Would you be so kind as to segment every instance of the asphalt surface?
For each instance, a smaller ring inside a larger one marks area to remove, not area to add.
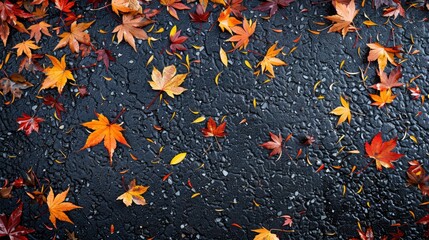
[[[91,7],[82,1],[75,8],[77,13],[85,13],[82,21],[96,20],[89,30],[94,46],[111,50],[116,58],[107,72],[101,61],[96,67],[74,71],[77,85],[87,85],[90,95],[82,99],[75,96],[77,88],[68,84],[60,98],[66,109],[61,121],[54,119],[53,108],[42,106],[37,115],[44,118],[39,134],[33,133],[28,137],[18,129],[16,119],[23,112],[31,114],[43,100],[36,98],[44,74],[24,71],[24,76],[35,85],[11,105],[0,105],[0,179],[14,180],[31,167],[40,179],[48,179],[57,193],[71,187],[68,200],[84,208],[67,213],[75,224],[58,223],[59,230],[51,231],[43,226],[49,225],[48,214],[40,214],[47,210],[31,204],[23,189],[13,190],[13,199],[0,199],[0,211],[9,214],[15,208],[18,197],[24,200],[23,225],[37,230],[29,239],[49,239],[56,233],[65,240],[65,229],[76,234],[79,239],[225,239],[252,239],[256,235],[250,230],[259,228],[295,230],[291,233],[277,232],[281,239],[346,239],[357,236],[358,221],[364,228],[372,225],[376,238],[396,231],[394,224],[399,223],[405,239],[422,239],[425,227],[414,222],[427,214],[427,207],[418,205],[427,200],[416,187],[406,187],[406,169],[410,160],[416,159],[427,165],[428,129],[427,104],[412,99],[406,87],[395,89],[396,100],[382,110],[370,105],[369,93],[375,92],[366,88],[359,75],[346,76],[343,70],[354,73],[367,66],[368,42],[377,40],[385,45],[402,44],[406,52],[411,45],[411,34],[415,42],[412,48],[422,51],[415,55],[404,54],[402,82],[406,83],[416,75],[423,75],[415,81],[426,95],[429,51],[428,22],[420,21],[429,15],[427,11],[413,8],[407,9],[407,18],[398,17],[395,21],[401,28],[391,23],[383,24],[388,18],[381,17],[382,9],[373,10],[368,2],[360,11],[355,21],[362,39],[355,44],[356,33],[350,33],[344,38],[338,33],[327,33],[327,29],[316,35],[306,31],[326,28],[330,23],[322,17],[335,14],[335,10],[330,3],[313,4],[309,1],[297,1],[268,20],[262,19],[268,14],[251,10],[258,5],[258,1],[245,1],[247,19],[257,20],[257,29],[247,49],[253,51],[245,55],[238,51],[228,54],[230,65],[227,69],[219,60],[219,47],[228,50],[232,48],[225,40],[231,36],[228,32],[222,33],[215,23],[221,8],[214,8],[207,24],[189,23],[188,11],[178,11],[181,21],[174,20],[163,7],[156,20],[154,29],[165,28],[164,33],[148,35],[158,39],[151,49],[146,41],[137,41],[137,53],[126,43],[114,44],[111,32],[120,19],[106,10],[86,11]],[[148,110],[143,110],[157,94],[148,84],[153,65],[159,69],[172,64],[177,65],[179,73],[185,73],[184,61],[165,53],[168,43],[168,33],[174,24],[189,38],[185,43],[189,50],[179,54],[201,62],[191,64],[191,70],[183,85],[189,90],[172,100],[164,94],[166,102],[157,102]],[[113,157],[113,166],[109,165],[108,155],[102,144],[87,150],[79,151],[89,134],[80,124],[95,119],[94,111],[105,114],[112,121],[124,106],[127,110],[119,120],[126,130],[124,134],[131,148],[119,144]],[[353,166],[359,171],[371,160],[365,156],[364,144],[381,130],[385,140],[399,136],[397,151],[406,155],[394,164],[396,169],[376,170],[374,164],[360,174],[349,175]],[[263,54],[276,41],[286,55],[278,55],[289,65],[275,68],[276,78],[266,84],[264,75],[257,76],[244,64],[245,59],[254,66],[261,58],[256,52]],[[135,178],[140,185],[151,186],[145,195],[148,205],[127,207],[115,199],[123,192],[122,175],[126,183]],[[97,61],[95,53],[86,58],[76,57],[66,48],[51,52],[59,40],[54,33],[52,38],[42,37],[40,53],[48,53],[60,57],[66,53],[69,67],[87,66]],[[200,115],[214,118],[218,124],[225,115],[227,137],[219,140],[220,150],[213,138],[206,138],[200,133],[205,123],[191,124]],[[269,140],[269,131],[286,136],[292,132],[293,138],[286,144],[291,160],[285,153],[278,161],[259,145]],[[328,113],[340,104],[340,94],[349,97],[353,116],[351,124],[336,125],[338,118]],[[13,30],[5,51],[0,51],[0,60],[17,43],[28,37]],[[169,160],[179,152],[188,152],[187,158],[179,165],[169,166]],[[377,82],[376,63],[370,63],[367,85]],[[18,59],[13,55],[4,69],[9,74],[16,72]],[[282,227],[282,214],[293,217],[293,227]],[[364,11],[378,26],[369,28],[364,25]],[[306,135],[314,136],[315,141],[310,147],[301,144]],[[51,6],[48,22],[56,22],[58,12]],[[38,95],[57,94],[56,89],[42,91]],[[161,180],[167,173],[173,173],[165,182]],[[346,154],[351,150],[359,150],[361,154]],[[417,144],[410,139],[409,134],[417,137]],[[219,85],[213,79],[220,72]],[[151,55],[155,56],[151,64],[146,64]],[[393,27],[395,36],[388,42]],[[324,163],[325,170],[315,172]],[[161,131],[154,130],[154,125],[161,126]],[[343,59],[345,63],[341,71],[339,66]],[[160,7],[155,0],[150,6]],[[337,164],[343,167],[339,170],[333,169]],[[301,35],[298,44],[292,41]],[[326,22],[324,27],[314,22]],[[100,28],[109,33],[101,35]],[[50,65],[47,57],[42,63]],[[271,29],[282,29],[280,34]],[[295,158],[300,148],[303,153]],[[195,50],[192,45],[204,47]],[[288,54],[295,45],[297,50]],[[109,231],[113,223],[115,232]],[[191,199],[194,193],[202,194]],[[103,76],[113,78],[109,82]],[[188,178],[194,189],[188,186]],[[196,115],[189,110],[201,112]],[[165,147],[159,156],[160,147]]]

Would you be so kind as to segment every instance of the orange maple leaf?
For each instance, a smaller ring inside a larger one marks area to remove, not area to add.
[[[383,72],[386,66],[388,61],[395,66],[398,66],[398,63],[396,63],[394,58],[395,56],[398,58],[402,58],[401,53],[400,55],[401,51],[402,45],[398,45],[393,47],[386,47],[378,43],[371,43],[366,45],[371,49],[368,56],[367,60],[369,61],[373,61],[377,60],[378,61],[379,69],[380,72]]]
[[[126,140],[121,132],[124,130],[121,125],[122,124],[112,123],[102,114],[96,113],[98,120],[93,120],[89,122],[82,123],[81,125],[90,129],[94,131],[89,135],[85,144],[80,150],[86,149],[87,148],[92,147],[100,143],[104,138],[104,145],[107,150],[109,154],[110,163],[112,166],[112,160],[114,152],[117,146],[117,141],[127,146],[127,147],[131,147]]]
[[[174,65],[170,65],[164,68],[162,73],[155,67],[153,68],[152,75],[152,81],[148,81],[153,90],[157,90],[165,92],[171,97],[174,98],[174,95],[179,95],[188,89],[179,86],[185,81],[187,74],[176,74],[176,68]]]
[[[48,28],[52,26],[44,21],[42,21],[40,22],[32,25],[27,29],[30,30],[30,39],[34,38],[37,44],[40,41],[42,33],[47,36],[51,37],[52,36],[49,32],[49,30]]]
[[[339,32],[341,33],[344,38],[348,32],[352,32],[357,30],[357,29],[353,24],[353,20],[359,11],[355,9],[355,4],[354,0],[352,0],[346,4],[342,1],[333,0],[332,3],[338,13],[335,15],[324,17],[327,19],[333,22],[335,22],[334,23],[328,32]]]
[[[373,139],[370,143],[366,142],[365,145],[366,154],[371,158],[376,161],[376,168],[381,171],[382,167],[389,168],[394,168],[392,162],[396,161],[400,158],[404,156],[403,154],[392,152],[392,150],[396,147],[397,143],[397,138],[392,139],[386,142],[382,142],[382,134],[380,131]]]
[[[122,200],[124,204],[128,207],[132,205],[133,202],[138,205],[146,205],[146,200],[141,195],[145,193],[149,187],[138,185],[136,185],[136,181],[135,179],[130,182],[128,191],[124,193],[117,198],[117,200]]]
[[[380,78],[380,83],[375,84],[371,86],[369,87],[371,87],[378,90],[385,90],[397,87],[400,87],[404,85],[403,83],[398,82],[399,78],[403,77],[402,76],[401,69],[399,66],[397,67],[391,71],[391,72],[388,77],[387,74],[387,73],[378,71],[378,74]]]
[[[231,28],[234,33],[234,35],[230,38],[225,41],[236,42],[234,49],[233,50],[246,48],[249,42],[249,39],[251,35],[255,32],[257,22],[252,22],[252,20],[247,21],[244,17],[243,23],[243,27],[237,26],[235,26]]]
[[[15,46],[12,48],[17,49],[17,55],[18,57],[22,55],[23,52],[30,60],[32,58],[32,54],[31,50],[41,49],[40,48],[40,47],[35,44],[33,40],[28,40],[24,41],[15,45]]]
[[[142,16],[141,15],[135,16],[131,14],[124,14],[122,17],[122,24],[115,27],[114,31],[113,29],[113,33],[117,33],[118,43],[122,42],[123,39],[131,45],[136,52],[138,52],[137,51],[134,38],[145,40],[149,37],[148,36],[146,32],[142,29],[139,27],[143,27],[153,22],[152,20],[149,20]]]
[[[112,6],[112,11],[119,15],[119,11],[125,13],[142,13],[142,8],[138,0],[112,0],[111,4]]]
[[[259,229],[254,229],[251,231],[258,233],[254,238],[254,240],[279,240],[279,239],[276,234],[272,233],[271,232],[271,231],[263,227]]]
[[[78,53],[79,51],[79,43],[84,43],[82,44],[90,45],[90,35],[84,31],[90,27],[93,23],[94,21],[86,23],[81,23],[77,24],[76,20],[71,25],[71,32],[64,32],[58,36],[62,39],[60,41],[54,49],[55,50],[65,47],[68,44],[70,48],[73,53]]]
[[[232,9],[228,7],[228,8],[221,12],[218,18],[219,26],[223,32],[226,30],[232,34],[232,30],[231,28],[243,22],[234,17],[232,17],[230,16],[231,10]]]
[[[66,55],[63,55],[60,62],[56,57],[50,55],[46,55],[51,61],[53,65],[52,67],[49,67],[44,70],[45,75],[47,76],[45,80],[43,82],[40,90],[57,87],[59,93],[61,93],[68,79],[75,81],[75,80],[70,70],[66,70],[66,64],[65,59]]]
[[[260,61],[257,65],[257,67],[261,66],[262,72],[268,71],[274,79],[275,76],[273,68],[273,66],[282,66],[287,65],[285,62],[276,57],[276,55],[277,55],[282,51],[283,47],[278,49],[276,49],[277,45],[277,43],[276,43],[270,47],[267,52],[262,61]]]
[[[176,8],[178,10],[186,10],[190,9],[190,8],[182,3],[181,0],[159,0],[161,5],[162,5],[166,6],[167,10],[171,16],[172,16],[178,20],[180,20],[177,14]]]
[[[379,107],[377,108],[381,108],[386,105],[384,104],[392,103],[393,101],[396,97],[396,95],[392,95],[392,93],[391,89],[387,89],[389,90],[384,90],[380,91],[380,95],[374,94],[370,94],[370,96],[373,100],[374,102],[370,104]]]
[[[75,205],[72,203],[68,202],[64,202],[65,199],[69,191],[69,188],[65,191],[61,193],[54,197],[54,193],[51,186],[47,199],[47,203],[50,214],[49,219],[51,221],[55,228],[56,228],[56,220],[59,219],[57,220],[68,222],[74,224],[64,212],[70,211],[75,209],[82,208],[82,207]]]

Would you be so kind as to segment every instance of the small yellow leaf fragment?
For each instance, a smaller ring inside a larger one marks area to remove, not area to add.
[[[154,141],[150,138],[146,138],[147,141],[153,144],[154,144]]]
[[[224,120],[225,120],[227,116],[225,115],[221,118],[220,122],[224,122]]]
[[[342,192],[343,198],[345,196],[346,192],[347,188],[346,190],[346,185],[343,185],[343,194]]]
[[[104,31],[106,30],[100,29],[97,31],[102,34],[106,34],[108,32]]]
[[[246,66],[250,69],[253,70],[252,66],[248,60],[246,60],[244,61]]]
[[[338,140],[336,143],[337,145],[345,136],[346,135],[342,135]]]
[[[256,110],[257,102],[256,98],[255,97],[253,100],[253,106]]]
[[[103,76],[103,78],[107,81],[111,81],[113,79],[110,77]]]
[[[372,26],[376,26],[378,25],[374,22],[370,20],[366,20],[362,23],[364,24],[368,27]]]
[[[277,33],[282,33],[283,30],[281,29],[270,29],[273,31]]]
[[[228,58],[226,52],[222,49],[224,48],[220,48],[220,58],[222,63],[227,67],[228,67]]]
[[[172,116],[170,120],[171,122],[173,120],[176,115],[176,112],[173,112]]]
[[[322,80],[320,80],[317,82],[316,83],[313,88],[314,93],[315,92],[318,86],[321,84]]]
[[[256,207],[260,207],[260,205],[261,204],[257,203],[254,199],[253,202]]]
[[[202,47],[201,46],[193,45],[192,46],[193,48],[197,50],[200,50]]]
[[[195,111],[189,108],[190,112],[194,114],[194,115],[198,115],[200,112],[199,111]]]
[[[347,153],[352,154],[358,154],[361,152],[358,150],[349,150],[351,151],[347,151]]]
[[[371,206],[370,202],[367,202],[367,203],[368,208],[372,207]]]
[[[345,60],[342,60],[340,64],[340,71],[342,69],[345,63]]]
[[[309,32],[315,35],[319,35],[321,33],[318,31],[308,29]]]
[[[361,185],[361,186],[357,192],[359,195],[363,190],[363,185]]]
[[[216,85],[220,84],[219,83],[219,78],[222,72],[219,72],[216,76],[214,80]]]
[[[413,218],[414,219],[415,219],[415,215],[413,211],[410,210],[409,212],[410,214]]]
[[[134,155],[131,153],[130,152],[130,157],[135,161],[139,159]]]
[[[265,84],[271,82],[271,79],[267,79],[262,83]]]
[[[170,38],[174,36],[176,34],[177,30],[177,26],[175,24],[172,29],[170,31]]]
[[[193,198],[197,197],[201,195],[201,193],[195,193],[190,197]]]
[[[148,60],[146,64],[146,68],[154,59],[154,55],[151,55],[151,56]]]
[[[288,54],[289,55],[293,53],[298,47],[296,46],[292,48],[291,49]]]
[[[174,165],[178,164],[184,160],[187,154],[188,153],[185,152],[177,154],[174,158],[173,156],[173,158],[170,162],[170,165]]]
[[[196,123],[200,123],[206,120],[207,119],[203,116],[201,116],[197,118],[191,123],[195,123],[194,124]]]
[[[427,201],[425,202],[418,204],[421,206],[429,205],[429,201]]]
[[[317,97],[318,100],[322,100],[326,97],[322,95],[321,95]]]
[[[160,33],[164,32],[165,29],[161,27],[161,28],[154,32],[156,33]]]
[[[418,141],[416,137],[412,135],[410,135],[410,139],[415,143],[418,144]]]

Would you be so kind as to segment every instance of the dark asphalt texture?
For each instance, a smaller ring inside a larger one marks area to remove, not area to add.
[[[40,179],[49,179],[56,193],[71,187],[68,200],[83,207],[68,214],[75,224],[58,223],[59,231],[49,231],[43,224],[50,225],[47,213],[36,219],[45,210],[31,204],[23,189],[13,190],[13,199],[0,199],[0,211],[9,214],[16,206],[17,198],[24,198],[23,225],[37,230],[29,239],[49,239],[56,233],[65,240],[65,229],[75,233],[79,239],[229,239],[252,239],[256,235],[250,230],[260,228],[294,229],[293,233],[277,232],[281,239],[346,239],[359,236],[356,230],[358,221],[363,227],[372,226],[377,237],[397,231],[391,224],[400,223],[406,239],[422,239],[425,227],[414,222],[427,214],[427,207],[418,205],[427,200],[416,187],[406,187],[407,162],[414,158],[428,164],[428,124],[427,104],[412,100],[406,87],[395,89],[397,99],[382,110],[370,105],[369,92],[358,75],[347,76],[338,66],[345,59],[344,70],[354,73],[367,66],[368,42],[372,39],[385,45],[393,26],[395,39],[386,45],[402,44],[407,51],[411,45],[410,34],[416,39],[413,48],[422,51],[416,55],[405,54],[402,82],[406,83],[419,74],[423,75],[415,81],[426,95],[427,89],[429,39],[427,22],[422,22],[429,12],[413,8],[407,9],[407,20],[399,16],[396,21],[403,29],[390,23],[383,25],[382,9],[372,9],[369,1],[361,11],[354,20],[362,38],[353,49],[356,33],[350,33],[343,39],[339,33],[327,33],[326,29],[318,36],[306,31],[326,28],[330,23],[322,17],[335,14],[335,10],[330,3],[313,4],[309,1],[297,1],[268,20],[261,19],[268,14],[251,10],[244,11],[245,18],[257,20],[257,29],[247,49],[263,53],[276,41],[286,54],[295,46],[299,47],[291,55],[278,55],[289,65],[275,68],[276,78],[265,84],[266,76],[255,77],[244,61],[255,65],[261,58],[255,53],[243,54],[238,51],[228,54],[230,67],[224,67],[219,58],[219,47],[229,50],[231,45],[224,41],[231,36],[214,25],[222,8],[214,8],[207,24],[190,23],[188,13],[195,10],[178,11],[181,22],[171,18],[164,8],[157,17],[154,30],[164,27],[166,31],[160,34],[148,33],[157,40],[150,49],[146,41],[137,41],[137,53],[126,43],[112,44],[112,31],[120,19],[106,10],[88,11],[90,7],[83,1],[77,1],[76,12],[85,14],[81,22],[97,21],[88,29],[95,47],[110,49],[116,58],[107,72],[101,62],[94,68],[74,72],[77,85],[87,85],[90,95],[83,99],[75,97],[77,88],[68,84],[60,98],[66,108],[62,121],[55,120],[52,108],[43,106],[37,115],[44,118],[39,134],[34,133],[27,137],[18,128],[16,120],[23,112],[31,114],[43,100],[35,98],[45,74],[23,71],[26,78],[35,85],[11,106],[0,105],[0,180],[13,180],[32,167]],[[177,57],[167,55],[163,50],[168,48],[168,33],[174,24],[189,38],[185,43],[191,60],[202,61],[191,65],[191,70],[183,85],[189,90],[174,99],[164,96],[170,104],[156,102],[149,112],[143,109],[157,94],[148,84],[153,65],[159,69],[175,63],[179,73],[187,72]],[[108,155],[102,144],[87,150],[79,151],[89,134],[80,124],[95,119],[94,111],[105,114],[112,121],[123,106],[127,110],[120,120],[126,130],[124,134],[132,149],[119,144],[113,157],[113,166],[109,166]],[[397,151],[406,155],[394,164],[396,168],[377,171],[374,164],[359,175],[349,175],[353,165],[359,171],[371,160],[365,156],[364,144],[381,130],[384,140],[399,136]],[[126,183],[135,178],[137,183],[151,187],[144,196],[149,203],[145,206],[126,206],[115,198],[124,192],[121,181],[123,175]],[[42,49],[35,52],[61,56],[66,53],[68,67],[90,65],[96,61],[96,55],[75,58],[68,47],[52,52],[59,40],[54,33],[52,38],[42,37]],[[204,137],[201,132],[205,123],[191,124],[201,114],[219,121],[225,115],[228,137],[219,140],[223,150],[218,149],[214,139]],[[294,133],[287,146],[291,161],[285,153],[279,161],[259,145],[269,140],[269,131],[285,136]],[[353,116],[351,124],[336,125],[338,118],[328,113],[340,104],[341,93],[349,97]],[[0,59],[27,35],[13,31],[6,48],[0,54]],[[170,159],[179,152],[188,152],[187,158],[178,166],[169,166]],[[377,64],[371,62],[367,86],[379,81],[375,71]],[[4,70],[9,74],[17,71],[17,58],[13,55]],[[309,147],[300,144],[305,135],[313,135],[317,141]],[[294,221],[292,227],[282,227],[282,215],[291,215]],[[364,24],[364,12],[379,26],[368,28]],[[51,6],[49,22],[56,22],[58,11]],[[252,10],[259,1],[245,1],[245,6]],[[57,89],[41,91],[40,95],[50,94],[57,96]],[[402,139],[405,133],[417,137],[418,145],[408,137]],[[153,53],[154,61],[146,68],[146,62]],[[217,87],[213,78],[222,71]],[[159,160],[157,154],[161,146],[165,146]],[[327,167],[320,172],[315,172],[323,163]],[[163,183],[162,177],[171,172],[171,176]],[[294,159],[300,147],[304,154]],[[153,125],[160,125],[164,130],[156,131]],[[193,191],[186,185],[189,178],[192,183]],[[313,22],[326,22],[326,26],[319,26]],[[232,226],[233,222],[242,225],[242,229]],[[41,62],[47,66],[51,63],[45,58]],[[199,50],[194,49],[192,45],[205,46]],[[346,154],[357,149],[361,154]],[[302,34],[300,43],[292,42]],[[152,7],[159,7],[158,2],[153,0]],[[189,109],[202,112],[196,116]],[[356,50],[359,46],[362,53],[360,58]],[[276,33],[271,29],[281,29],[283,33]],[[257,108],[253,108],[253,99],[257,100]],[[321,80],[315,92],[312,87]],[[332,169],[336,165],[342,165],[340,170]],[[101,35],[100,28],[110,33]],[[111,223],[116,230],[110,234]],[[135,162],[129,153],[139,158]],[[202,195],[191,199],[196,192]],[[356,193],[363,184],[363,192]],[[326,98],[318,101],[319,94]],[[102,76],[111,77],[107,82]],[[307,154],[312,166],[305,159]],[[343,197],[343,185],[347,189]],[[119,172],[129,169],[124,175]],[[245,118],[247,123],[239,124]]]

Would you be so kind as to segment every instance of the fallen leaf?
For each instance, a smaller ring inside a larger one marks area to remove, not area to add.
[[[89,45],[91,44],[90,39],[90,35],[84,31],[87,29],[94,23],[94,21],[86,23],[81,23],[77,24],[76,20],[71,24],[70,31],[71,32],[63,32],[62,34],[58,35],[61,39],[54,49],[54,51],[60,48],[61,48],[65,47],[68,43],[70,50],[74,53],[78,53],[79,51],[79,43],[86,44],[84,45]]]
[[[234,33],[234,35],[225,41],[235,42],[235,45],[234,50],[246,48],[249,42],[250,35],[251,37],[255,31],[257,22],[252,22],[252,20],[247,21],[244,17],[243,23],[243,27],[237,26],[235,26],[231,28]]]
[[[397,143],[397,138],[392,139],[386,142],[382,142],[382,133],[380,132],[375,135],[371,143],[366,142],[365,145],[366,154],[371,158],[376,161],[376,167],[380,172],[382,169],[382,167],[389,168],[395,168],[391,163],[396,161],[400,158],[404,156],[403,154],[392,152],[392,150],[396,147]]]
[[[284,215],[280,216],[280,217],[284,218],[284,222],[282,226],[286,226],[289,225],[287,226],[292,227],[293,221],[292,217],[288,215]]]
[[[59,9],[62,12],[69,13],[71,12],[71,8],[75,5],[75,1],[73,0],[72,1],[68,0],[55,0],[55,8]]]
[[[332,3],[335,8],[337,12],[337,15],[335,15],[324,17],[327,19],[335,23],[330,27],[330,28],[328,32],[338,32],[342,34],[343,38],[345,37],[348,32],[352,32],[357,30],[353,23],[353,20],[359,11],[360,10],[356,10],[355,4],[354,0],[348,1],[332,0]]]
[[[348,120],[349,123],[349,125],[352,117],[349,105],[349,101],[348,103],[341,95],[340,98],[340,99],[342,106],[340,106],[331,111],[330,113],[335,115],[340,116],[340,117],[337,123],[337,126],[347,120]]]
[[[147,19],[141,15],[135,16],[131,14],[124,14],[122,17],[122,24],[115,27],[113,31],[111,32],[116,33],[117,33],[118,43],[118,44],[121,43],[123,39],[131,45],[136,52],[138,52],[137,51],[134,38],[135,38],[143,40],[149,39],[147,34],[144,30],[139,28],[146,26],[154,21]]]
[[[57,228],[56,223],[57,219],[61,221],[70,222],[68,223],[74,224],[65,213],[65,212],[80,208],[83,208],[72,203],[68,202],[63,202],[66,198],[69,191],[69,188],[65,191],[61,193],[54,197],[54,193],[52,188],[51,186],[47,199],[47,203],[50,214],[49,219],[51,221],[55,228]]]
[[[210,11],[206,11],[206,9],[200,4],[198,4],[194,13],[189,13],[189,15],[191,19],[192,22],[203,23],[203,22],[207,22],[209,17],[211,13]]]
[[[44,21],[42,21],[40,22],[32,25],[27,29],[30,30],[30,39],[34,38],[37,44],[40,41],[42,33],[47,36],[51,37],[52,36],[50,33],[48,28],[52,26]]]
[[[175,10],[186,10],[190,9],[190,8],[182,3],[181,0],[159,0],[160,4],[166,6],[167,10],[171,16],[172,16],[178,20],[180,20],[177,14],[177,11]]]
[[[221,46],[220,51],[220,58],[222,63],[227,67],[228,67],[228,58],[226,53],[222,48]]]
[[[127,192],[126,192],[119,196],[116,200],[122,200],[124,204],[128,207],[132,205],[133,201],[136,205],[142,205],[142,206],[147,204],[145,198],[141,195],[145,193],[149,187],[144,186],[140,185],[136,185],[136,181],[134,178],[129,184]]]
[[[403,86],[403,83],[398,82],[399,78],[403,77],[402,76],[402,74],[400,66],[399,66],[394,69],[393,69],[389,75],[389,76],[384,72],[379,72],[380,81],[382,82],[372,85],[371,87],[380,91]]]
[[[170,165],[176,165],[183,161],[185,158],[187,154],[186,152],[182,152],[184,153],[180,153],[173,157],[170,162]]]
[[[23,93],[22,89],[23,90],[33,86],[30,82],[26,81],[24,77],[22,75],[18,74],[12,74],[11,73],[10,78],[1,78],[0,81],[0,88],[2,91],[3,96],[4,96],[10,92],[12,96],[12,100],[9,102],[13,103],[16,97],[17,98],[21,98],[21,97]]]
[[[188,49],[182,44],[189,38],[186,36],[180,36],[181,32],[181,30],[177,31],[177,29],[176,25],[175,25],[170,32],[170,48],[174,54],[177,51],[185,51]]]
[[[279,134],[278,136],[270,132],[269,133],[272,140],[273,141],[269,141],[262,144],[260,146],[266,149],[272,150],[270,154],[269,155],[270,157],[274,155],[279,155],[278,159],[282,158],[281,157],[283,148],[282,147],[283,139],[280,133]]]
[[[123,144],[128,147],[130,147],[126,140],[121,132],[124,130],[121,125],[116,123],[112,123],[102,114],[96,113],[98,120],[93,120],[89,122],[82,123],[81,125],[95,131],[93,131],[89,136],[84,146],[80,150],[86,149],[87,148],[92,147],[100,143],[104,138],[104,145],[107,150],[109,154],[110,164],[112,164],[112,160],[114,152],[117,146],[117,141]]]
[[[378,61],[379,69],[380,72],[383,72],[386,66],[388,61],[394,65],[394,66],[398,66],[398,63],[395,62],[394,55],[398,58],[402,58],[401,53],[400,55],[402,46],[398,45],[393,47],[386,47],[378,43],[370,43],[366,45],[370,48],[370,51],[367,60],[371,62],[376,60]]]
[[[175,95],[179,95],[188,89],[179,86],[185,81],[187,74],[176,74],[176,68],[173,64],[163,68],[163,74],[155,67],[153,67],[152,76],[152,81],[148,81],[153,90],[157,90],[168,93],[166,94],[173,98]]]
[[[41,49],[40,48],[40,47],[33,43],[35,42],[31,40],[27,40],[25,41],[24,41],[15,45],[15,46],[12,48],[17,49],[17,55],[18,57],[22,55],[23,52],[27,57],[31,59],[32,58],[32,54],[31,50]]]
[[[395,2],[395,6],[391,6],[383,10],[383,16],[386,17],[391,17],[393,16],[395,20],[399,14],[400,15],[405,18],[406,17],[405,10],[402,6],[400,0],[392,0]]]
[[[225,130],[226,126],[226,122],[224,122],[218,126],[216,124],[212,117],[210,117],[205,128],[202,129],[202,134],[203,132],[204,137],[225,137],[226,135]]]
[[[39,123],[45,121],[44,119],[36,116],[32,116],[25,114],[27,113],[22,113],[22,117],[18,117],[17,120],[17,122],[19,126],[18,131],[24,131],[27,136],[28,136],[34,131],[39,132]]]
[[[133,13],[131,14],[138,13],[142,13],[142,8],[138,0],[113,0],[111,1],[112,11],[119,15],[119,12],[126,13]]]
[[[4,214],[0,214],[0,237],[7,237],[12,240],[27,240],[27,237],[25,236],[36,231],[34,230],[20,225],[22,213],[23,205],[22,201],[18,206],[11,214],[9,218]]]
[[[258,229],[254,229],[251,231],[258,233],[254,238],[253,240],[279,240],[279,239],[276,234],[272,233],[271,232],[271,231],[263,227],[263,228]]]
[[[263,74],[266,70],[270,73],[272,77],[275,77],[275,72],[274,74],[273,66],[282,66],[287,65],[285,62],[275,56],[277,55],[282,51],[283,47],[278,49],[276,49],[277,45],[277,43],[276,43],[270,47],[267,52],[262,61],[261,61],[255,66],[257,67],[261,66],[261,70]]]
[[[372,103],[371,104],[371,105],[378,106],[378,108],[382,108],[386,104],[392,103],[393,101],[396,97],[396,95],[392,95],[392,93],[391,89],[387,89],[389,90],[384,90],[380,91],[379,95],[375,94],[370,94],[370,96],[374,102]]]
[[[263,11],[263,12],[268,11],[269,11],[269,16],[271,17],[276,14],[279,8],[284,8],[288,6],[293,2],[296,0],[266,0],[257,6],[254,10]]]
[[[230,33],[232,34],[232,28],[241,23],[242,23],[241,21],[234,17],[232,17],[230,16],[231,12],[231,9],[230,8],[226,8],[225,10],[221,12],[218,18],[219,26],[223,32],[226,30]]]
[[[100,49],[94,52],[97,54],[97,61],[103,61],[104,65],[105,65],[106,71],[108,71],[109,65],[111,60],[112,61],[116,61],[115,57],[112,54],[110,50],[104,49]]]
[[[47,76],[43,82],[41,87],[40,90],[52,88],[57,88],[60,95],[68,79],[75,81],[75,80],[70,70],[66,70],[66,64],[65,59],[66,55],[63,55],[60,62],[56,57],[50,55],[46,55],[51,61],[53,65],[52,67],[49,67],[44,70],[45,75]]]

